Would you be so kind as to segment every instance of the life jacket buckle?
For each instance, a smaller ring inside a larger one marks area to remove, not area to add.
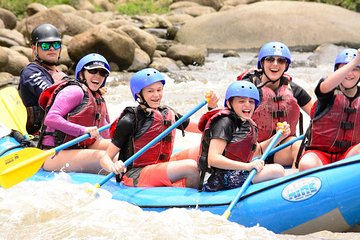
[[[352,122],[341,122],[340,124],[340,128],[344,129],[345,130],[353,129],[354,127],[354,123]]]
[[[272,114],[274,118],[280,118],[288,116],[287,115],[287,111],[283,110],[279,110],[277,111],[272,113]]]

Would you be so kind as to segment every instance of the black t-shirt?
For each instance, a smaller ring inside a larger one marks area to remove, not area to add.
[[[304,106],[311,101],[311,97],[302,87],[291,81],[290,84],[291,88],[293,92],[294,97],[296,98],[299,106],[302,107]]]
[[[131,136],[134,136],[135,139],[143,134],[143,132],[151,126],[152,122],[152,113],[148,114],[143,110],[139,107],[135,108],[136,116],[135,116],[134,112],[128,111],[119,119],[118,123],[112,139],[112,143],[119,148],[123,149],[129,141]],[[183,130],[189,125],[190,119],[187,119],[181,124],[176,128],[182,130]],[[175,115],[175,122],[183,116],[177,113]]]

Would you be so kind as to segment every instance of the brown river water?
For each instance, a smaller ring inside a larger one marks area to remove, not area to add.
[[[95,190],[90,184],[77,185],[72,184],[67,174],[61,172],[55,180],[46,182],[34,182],[26,181],[6,190],[0,188],[0,239],[128,239],[237,239],[267,239],[304,239],[308,240],[341,239],[360,239],[360,233],[336,233],[324,231],[302,236],[276,234],[260,226],[248,228],[226,220],[220,216],[196,210],[172,209],[160,213],[144,211],[139,207],[120,201],[112,200],[110,192],[100,189]],[[190,110],[203,100],[204,92],[209,89],[216,89],[222,97],[228,85],[242,71],[256,64],[256,52],[241,52],[239,58],[222,58],[221,54],[216,53],[210,54],[204,66],[198,67],[192,67],[168,74],[163,103],[171,106],[183,114]],[[322,76],[326,76],[332,69],[332,63],[337,53],[342,48],[332,46],[328,51],[317,53],[293,53],[294,63],[289,72],[293,79],[312,94],[317,82]],[[107,100],[112,120],[116,118],[124,107],[135,104],[131,97],[130,91],[127,83],[117,82],[121,75],[115,74],[109,79]],[[200,137],[195,134],[188,134],[184,139],[177,134],[176,147],[181,148],[198,143]],[[194,115],[195,120],[206,111],[205,107]],[[174,75],[184,80],[180,83]],[[223,104],[223,97],[219,102]]]

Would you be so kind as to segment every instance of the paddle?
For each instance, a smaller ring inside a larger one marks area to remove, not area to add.
[[[55,154],[62,150],[63,150],[80,142],[85,140],[91,136],[87,133],[83,135],[70,141],[60,145],[52,149],[44,151],[37,148],[25,148],[19,151],[10,154],[0,158],[0,185],[4,188],[8,188],[32,176],[40,169],[47,157]],[[111,124],[109,124],[99,128],[99,132],[109,129]]]
[[[239,200],[240,198],[247,189],[249,186],[252,180],[255,176],[257,172],[256,169],[253,169],[241,187],[239,191],[235,197],[232,201],[229,206],[223,214],[222,216],[228,219],[231,213],[231,211]],[[270,143],[265,150],[263,154],[260,159],[264,161],[269,155],[272,148],[274,146],[281,135],[283,131],[282,129],[280,130],[278,130],[278,131],[273,138]]]
[[[166,136],[173,130],[186,120],[188,118],[196,112],[201,108],[208,103],[209,99],[206,99],[189,112],[183,116],[163,132],[148,143],[146,145],[133,155],[124,162],[125,167],[127,167],[128,166],[142,154],[146,151],[156,143]],[[99,188],[113,177],[116,175],[114,173],[110,173],[99,183],[95,183],[95,187]]]
[[[26,130],[27,112],[25,107],[20,97],[16,88],[8,86],[0,90],[0,110],[1,114],[0,116],[0,120],[7,128],[17,130],[23,134],[26,138],[30,138],[29,137]]]

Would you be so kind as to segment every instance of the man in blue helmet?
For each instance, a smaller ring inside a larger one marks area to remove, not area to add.
[[[289,48],[284,44],[280,42],[270,42],[263,45],[259,52],[257,64],[257,69],[245,72],[236,79],[250,81],[256,85],[260,93],[261,103],[254,113],[253,119],[257,124],[259,131],[259,138],[260,146],[264,149],[263,145],[275,134],[277,122],[286,122],[290,124],[291,130],[291,134],[284,142],[289,141],[295,138],[296,130],[300,117],[300,108],[309,115],[313,102],[311,96],[300,86],[293,82],[291,77],[285,73],[288,69],[291,63],[291,56]],[[295,168],[294,162],[297,157],[301,142],[300,140],[290,146],[277,152],[274,155],[267,157],[266,162],[270,163],[274,162],[286,166],[292,166]]]
[[[310,134],[305,153],[300,160],[299,167],[300,171],[315,167],[329,164],[360,153],[360,88],[358,84],[360,80],[360,49],[345,49],[337,55],[334,66],[334,72],[327,77],[320,80],[315,90],[317,100],[313,107],[311,115],[312,119],[310,127]]]
[[[61,37],[60,33],[56,27],[50,24],[42,24],[33,29],[31,36],[31,45],[34,61],[29,64],[21,71],[19,85],[18,87],[20,96],[27,110],[28,119],[26,128],[29,134],[36,134],[40,128],[44,114],[43,110],[39,107],[38,102],[39,97],[42,91],[54,83],[68,77],[67,75],[56,67],[60,58],[61,48]]]

